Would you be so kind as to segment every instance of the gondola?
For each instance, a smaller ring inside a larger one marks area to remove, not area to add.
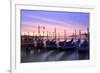
[[[89,44],[88,40],[84,39],[84,40],[80,45],[79,49],[80,53],[82,51],[88,51],[89,49]]]
[[[46,43],[46,49],[48,50],[52,50],[53,48],[53,50],[57,48],[57,45],[55,40],[47,40]]]
[[[43,49],[44,51],[44,44],[42,39],[38,39],[37,42],[36,50],[37,49],[42,51]]]
[[[74,50],[74,48],[75,48],[73,43],[73,39],[69,40],[71,41],[65,42],[67,41],[59,42],[59,49],[62,50]]]
[[[21,51],[25,52],[27,55],[29,54],[31,50],[35,47],[34,44],[33,40],[31,39],[24,38],[26,39],[22,40],[21,41]]]

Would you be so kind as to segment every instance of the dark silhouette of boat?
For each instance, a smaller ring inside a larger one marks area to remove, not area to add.
[[[46,43],[46,49],[48,50],[57,49],[57,45],[55,40],[47,40]]]
[[[79,39],[73,43],[75,47],[76,50],[80,52],[84,51],[88,51],[89,49],[89,43],[87,39],[84,39],[82,43],[81,40],[82,39]]]
[[[73,43],[75,47],[75,48],[79,48],[81,43],[81,40],[79,39],[74,42]]]
[[[84,41],[80,44],[79,51],[89,51],[89,44],[88,40],[84,39]]]
[[[71,40],[67,42],[65,41],[59,42],[59,49],[62,50],[74,50],[75,47],[73,43],[73,37]]]
[[[35,47],[34,44],[34,43],[33,39],[27,36],[24,36],[24,39],[21,39],[21,51],[26,52],[27,56],[29,54],[31,50]]]
[[[37,48],[41,48],[39,49],[44,48],[44,44],[42,39],[38,39],[37,42]]]

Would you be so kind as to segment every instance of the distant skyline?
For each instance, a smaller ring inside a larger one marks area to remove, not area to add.
[[[42,31],[47,32],[47,31],[50,32],[54,32],[55,27],[57,31],[57,34],[60,33],[60,35],[63,35],[65,29],[68,35],[74,34],[72,33],[76,30],[78,34],[79,32],[77,31],[81,30],[82,32],[86,32],[87,30],[88,27],[89,29],[89,13],[77,12],[69,12],[65,11],[67,12],[62,11],[64,12],[58,11],[60,12],[56,11],[50,11],[34,10],[21,10],[21,31],[22,35],[29,32],[30,33],[34,32],[36,35],[38,31],[38,26],[42,27],[46,27],[44,28],[45,29],[41,28],[41,33],[42,35]]]

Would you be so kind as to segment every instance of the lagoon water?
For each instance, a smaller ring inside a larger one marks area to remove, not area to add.
[[[21,53],[21,63],[25,63],[36,62],[42,62],[55,61],[69,61],[82,60],[89,60],[89,52],[84,51],[86,52],[71,51],[62,51],[54,50],[44,51],[36,50],[38,51],[32,50],[28,53],[27,53],[23,51]]]

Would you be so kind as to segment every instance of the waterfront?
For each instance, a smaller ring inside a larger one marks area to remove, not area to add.
[[[80,39],[79,37],[80,35],[77,37],[76,38],[74,37],[67,39],[69,38],[65,38],[68,40],[65,41],[63,37],[63,41],[59,39],[60,40],[53,40],[52,38],[52,40],[48,38],[49,39],[43,39],[43,37],[25,36],[27,35],[23,36],[21,36],[22,40],[21,41],[21,61],[22,63],[37,62],[41,62],[56,61],[67,61],[71,60],[69,61],[78,60],[89,60],[89,41],[87,35],[86,37],[86,33],[82,39],[82,34]],[[74,38],[76,39],[73,39]]]

